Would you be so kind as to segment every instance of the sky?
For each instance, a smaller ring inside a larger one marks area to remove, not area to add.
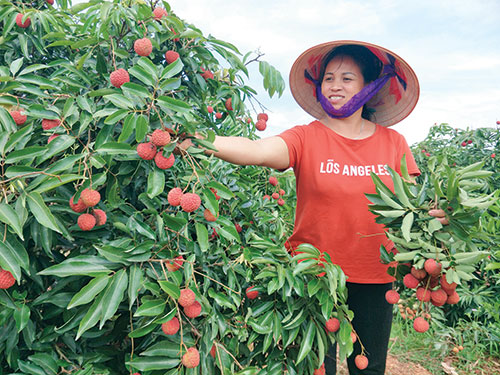
[[[168,3],[178,17],[200,29],[203,33],[234,44],[243,54],[257,50],[265,55],[261,57],[280,71],[286,83],[286,89],[282,96],[270,99],[263,87],[257,64],[250,69],[251,79],[248,84],[258,91],[257,99],[264,105],[269,116],[268,126],[261,136],[272,136],[296,125],[306,124],[314,120],[296,104],[289,90],[288,75],[293,62],[304,51],[314,45],[334,40],[360,40],[382,46],[398,54],[413,68],[420,82],[420,99],[411,115],[392,128],[404,135],[410,145],[423,140],[433,124],[447,123],[457,128],[495,127],[500,114],[500,0],[425,0],[411,1],[389,0],[172,0]]]

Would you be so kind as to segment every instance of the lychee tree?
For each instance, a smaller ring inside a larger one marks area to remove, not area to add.
[[[247,82],[249,63],[258,63],[269,95],[284,91],[283,79],[274,68],[251,53],[242,55],[233,44],[209,36],[176,16],[166,1],[93,1],[73,5],[68,0],[54,1],[0,1],[0,154],[0,221],[3,229],[0,256],[0,373],[35,374],[117,374],[140,372],[144,374],[186,373],[307,374],[321,367],[328,346],[337,340],[341,359],[352,351],[351,313],[346,306],[345,278],[341,270],[308,244],[292,255],[283,245],[293,223],[293,183],[290,172],[276,173],[270,183],[270,171],[259,167],[238,167],[205,155],[204,148],[212,148],[213,134],[240,135],[252,138],[270,121]],[[207,135],[204,141],[191,136],[197,132]]]

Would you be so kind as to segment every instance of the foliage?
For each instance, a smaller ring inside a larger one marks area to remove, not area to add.
[[[166,1],[91,1],[72,6],[71,1],[59,0],[54,7],[43,1],[0,1],[0,119],[1,187],[0,218],[3,230],[0,255],[0,267],[13,273],[18,284],[0,292],[0,373],[33,374],[115,374],[139,371],[149,374],[283,373],[285,365],[289,374],[311,373],[322,364],[326,347],[337,340],[343,358],[352,351],[350,312],[345,305],[346,294],[344,273],[307,244],[293,258],[283,245],[293,222],[293,185],[288,172],[280,174],[278,186],[268,184],[269,171],[258,167],[238,167],[205,155],[215,134],[258,138],[247,105],[258,106],[254,90],[245,84],[248,63],[258,62],[269,95],[282,94],[285,83],[277,70],[251,53],[243,56],[233,44],[211,37],[177,17]],[[77,226],[78,214],[68,206],[70,198],[76,203],[86,187],[100,192],[101,199],[96,207],[106,212],[107,222],[88,231]],[[155,129],[168,130],[172,141],[157,152],[176,158],[173,167],[160,170],[153,160],[141,160],[135,145],[147,142]],[[202,206],[191,213],[169,203],[167,193],[175,187],[201,196]],[[193,290],[203,309],[200,317],[188,318],[176,302],[184,288]],[[194,345],[201,352],[201,366],[190,370],[179,364],[183,353]],[[127,69],[131,80],[117,88],[110,85],[110,73],[118,69]],[[146,37],[152,42],[153,54],[139,57],[134,51],[134,41]],[[181,331],[173,336],[164,335],[160,325],[176,316],[181,323]],[[340,319],[341,327],[337,334],[326,334],[325,321],[334,315]],[[15,25],[18,12],[31,19],[31,25],[25,29]],[[282,189],[283,206],[262,197]],[[18,126],[9,112],[22,110],[28,120]],[[185,260],[177,271],[168,268],[179,254]],[[245,289],[252,286],[260,293],[257,299],[246,298]],[[164,54],[171,49],[181,57],[167,64]],[[154,7],[164,7],[168,15],[155,20]],[[61,120],[58,127],[41,126],[45,120]],[[207,209],[218,219],[208,222],[202,210]],[[196,132],[205,133],[206,141],[191,137]],[[214,344],[215,358],[208,355]]]

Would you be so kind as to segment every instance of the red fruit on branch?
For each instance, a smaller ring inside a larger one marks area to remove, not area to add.
[[[225,107],[228,111],[232,111],[233,110],[232,103],[232,98],[228,98],[225,102]]]
[[[426,332],[429,328],[429,324],[425,319],[421,317],[416,317],[413,323],[414,330],[421,333]]]
[[[167,335],[174,335],[178,332],[180,328],[180,324],[178,319],[177,317],[173,317],[172,319],[166,322],[162,323],[161,328],[163,332]]]
[[[278,181],[276,177],[274,176],[270,176],[268,181],[269,181],[270,184],[274,186],[276,186],[278,183]]]
[[[417,269],[414,267],[412,267],[410,273],[418,280],[423,280],[427,275],[427,271],[426,273],[425,269]]]
[[[147,142],[143,143],[138,144],[136,149],[139,156],[141,158],[144,160],[153,160],[156,155],[157,151],[157,147],[151,142]]]
[[[0,268],[0,289],[7,289],[11,287],[15,284],[15,279],[11,273],[10,271],[4,270]]]
[[[177,301],[181,306],[186,307],[190,306],[191,305],[195,302],[195,294],[191,289],[187,288],[180,290],[180,296]]]
[[[105,224],[107,220],[107,216],[105,212],[101,209],[94,209],[92,212],[93,215],[96,219],[96,226],[101,226]]]
[[[9,112],[14,121],[18,126],[22,125],[26,122],[27,118],[27,117],[22,110],[14,110]]]
[[[101,198],[100,193],[97,191],[89,188],[85,188],[81,193],[80,197],[84,204],[88,207],[93,207],[98,204]]]
[[[390,290],[386,292],[385,297],[386,301],[390,304],[395,304],[399,301],[400,297],[399,293],[397,291],[393,290]]]
[[[170,157],[165,157],[164,158],[163,153],[161,149],[155,156],[154,160],[157,167],[163,170],[171,168],[174,165],[175,161],[175,157],[173,153],[168,156]]]
[[[209,70],[202,67],[201,68],[201,69],[203,73],[201,75],[205,80],[212,79],[214,79],[214,74]]]
[[[130,78],[129,74],[126,69],[121,68],[114,71],[110,74],[110,81],[113,86],[117,88],[120,88],[124,83],[129,82],[130,82]]]
[[[188,348],[186,353],[183,355],[182,360],[182,364],[187,368],[194,368],[198,366],[200,361],[200,356],[198,351],[195,347],[191,347],[189,348]]]
[[[170,50],[165,53],[165,58],[167,63],[170,64],[176,61],[180,56],[178,52],[171,50]]]
[[[85,214],[80,215],[77,220],[77,224],[81,230],[86,231],[88,231],[94,228],[96,224],[96,219],[93,215],[85,213]]]
[[[172,260],[163,261],[166,267],[169,272],[174,272],[178,270],[182,265],[184,261],[184,258],[180,255],[179,255]]]
[[[24,16],[23,14],[19,13],[18,13],[15,21],[18,27],[25,28],[29,27],[31,23],[31,21],[29,17],[26,18],[24,22],[22,20]]]
[[[182,189],[178,188],[180,187],[174,187],[176,188],[172,188],[167,195],[167,199],[170,205],[175,206],[179,206],[181,203],[181,199],[184,194],[183,195]]]
[[[142,39],[137,39],[134,43],[134,50],[138,55],[143,56],[149,56],[152,52],[153,47],[151,41],[147,38],[140,38]]]
[[[424,268],[429,275],[432,276],[439,276],[441,272],[442,266],[436,260],[431,258],[432,259],[427,259],[424,264]]]
[[[266,122],[268,121],[268,115],[265,113],[259,113],[257,116],[257,120],[262,120]]]
[[[340,320],[334,317],[329,319],[328,319],[325,324],[326,330],[329,332],[336,332],[339,330],[340,326]]]
[[[186,212],[192,212],[199,208],[201,204],[201,199],[198,194],[194,193],[186,193],[181,197],[180,204],[182,209]]]
[[[77,203],[76,204],[73,202],[74,196],[70,198],[69,205],[72,210],[77,213],[80,213],[84,211],[87,207],[81,198],[81,196],[79,199]]]
[[[194,303],[186,307],[184,307],[184,312],[186,315],[188,317],[192,319],[198,317],[201,313],[202,308],[201,305],[198,301],[194,301]]]
[[[429,302],[431,298],[431,291],[425,288],[421,287],[419,287],[416,292],[416,296],[418,300],[425,302]]]
[[[160,7],[156,7],[153,11],[153,13],[155,20],[160,21],[162,17],[167,16],[168,16],[168,14],[166,10]]]
[[[419,284],[419,280],[416,278],[410,273],[409,273],[404,276],[403,281],[404,285],[408,288],[412,289],[417,288],[417,287]]]
[[[161,129],[157,129],[155,130],[154,130],[151,136],[151,142],[155,145],[159,147],[165,146],[171,142],[171,137],[169,132]]]
[[[204,210],[204,218],[209,222],[215,222],[217,218],[213,215],[211,211],[208,208]]]
[[[255,287],[253,286],[251,286],[246,289],[246,297],[251,300],[256,299],[258,297],[259,293],[257,290],[251,290]]]
[[[49,130],[58,126],[61,124],[61,120],[59,119],[43,119],[42,122],[42,128],[45,130]]]
[[[355,364],[358,369],[363,370],[367,368],[368,364],[368,358],[365,356],[360,354],[355,356]]]
[[[438,289],[431,292],[431,303],[435,306],[443,306],[446,302],[448,298],[448,294],[442,289]]]
[[[267,125],[266,121],[264,120],[258,120],[255,125],[256,129],[260,131],[264,131],[266,129]]]

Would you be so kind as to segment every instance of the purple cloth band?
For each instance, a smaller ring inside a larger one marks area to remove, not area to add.
[[[345,104],[341,108],[337,109],[334,108],[329,101],[322,93],[321,86],[321,82],[312,78],[308,71],[305,69],[305,77],[315,85],[316,91],[316,97],[324,110],[331,118],[345,118],[350,116],[370,100],[387,82],[392,77],[396,76],[401,83],[404,89],[406,89],[406,83],[402,78],[397,75],[394,66],[394,60],[391,59],[391,65],[384,65],[381,76],[367,85],[359,92],[355,95]]]

